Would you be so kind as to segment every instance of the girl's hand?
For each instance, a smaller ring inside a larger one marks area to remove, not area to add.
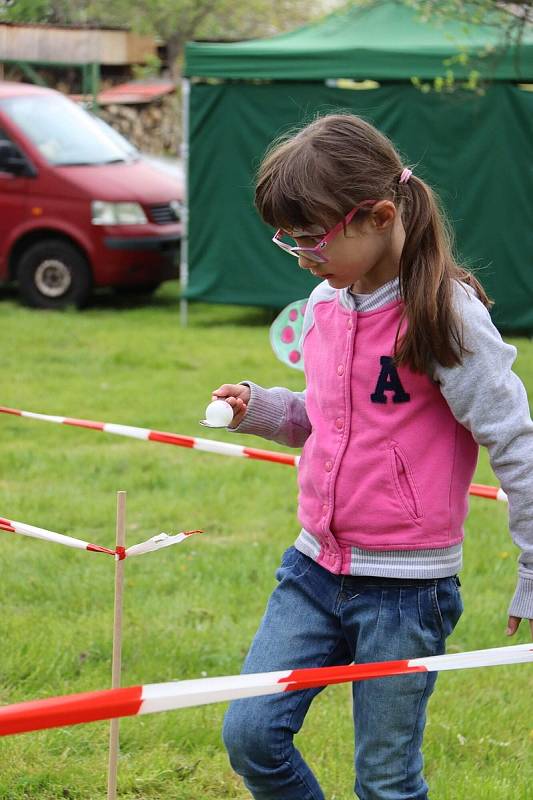
[[[212,400],[222,399],[229,403],[232,407],[234,411],[233,419],[231,423],[228,427],[235,428],[240,424],[246,413],[248,404],[250,397],[250,387],[240,384],[237,385],[225,384],[213,391]]]
[[[509,616],[508,621],[506,632],[507,636],[511,636],[515,634],[521,622],[521,618],[513,616]],[[533,618],[528,620],[529,623],[532,642],[533,640]]]

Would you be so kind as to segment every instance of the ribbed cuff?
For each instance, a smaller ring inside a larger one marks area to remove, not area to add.
[[[252,434],[268,439],[273,439],[284,421],[286,414],[286,408],[283,399],[275,389],[266,389],[250,381],[242,381],[241,384],[249,386],[251,394],[246,413],[238,427],[228,428],[230,432]]]
[[[515,593],[509,608],[509,615],[525,619],[533,619],[533,581],[519,575],[519,577]]]

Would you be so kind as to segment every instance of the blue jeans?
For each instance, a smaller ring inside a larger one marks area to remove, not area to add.
[[[262,621],[243,666],[244,673],[316,667],[432,656],[444,653],[446,639],[461,616],[462,605],[456,577],[426,581],[333,575],[292,547],[286,551],[276,576],[278,584],[271,596]],[[353,682],[355,734],[355,793],[360,800],[427,800],[427,786],[423,778],[421,749],[427,703],[435,685],[436,673],[420,673]],[[255,800],[324,800],[324,795],[314,775],[293,744],[293,737],[300,729],[312,700],[322,689],[317,688],[233,701],[225,717],[223,735],[233,769],[241,776]]]

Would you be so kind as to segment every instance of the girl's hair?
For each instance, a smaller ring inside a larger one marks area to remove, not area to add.
[[[399,184],[403,164],[391,141],[374,127],[357,116],[346,114],[336,114],[318,118],[300,131],[276,140],[266,155],[259,169],[255,197],[256,207],[265,222],[277,228],[305,228],[313,223],[331,228],[362,200],[391,199],[400,211],[406,235],[399,268],[400,291],[405,305],[406,333],[395,342],[395,360],[417,372],[428,372],[433,358],[446,367],[460,363],[465,352],[459,320],[453,306],[454,283],[459,280],[472,287],[487,308],[491,305],[481,285],[472,274],[458,265],[453,254],[453,237],[434,193],[424,181],[414,175],[405,183]],[[360,210],[354,221],[373,212]]]

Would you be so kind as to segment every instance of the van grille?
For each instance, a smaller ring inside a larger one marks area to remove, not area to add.
[[[165,224],[174,223],[180,220],[180,211],[178,203],[167,203],[165,204],[153,205],[149,207],[150,216],[155,224]]]

